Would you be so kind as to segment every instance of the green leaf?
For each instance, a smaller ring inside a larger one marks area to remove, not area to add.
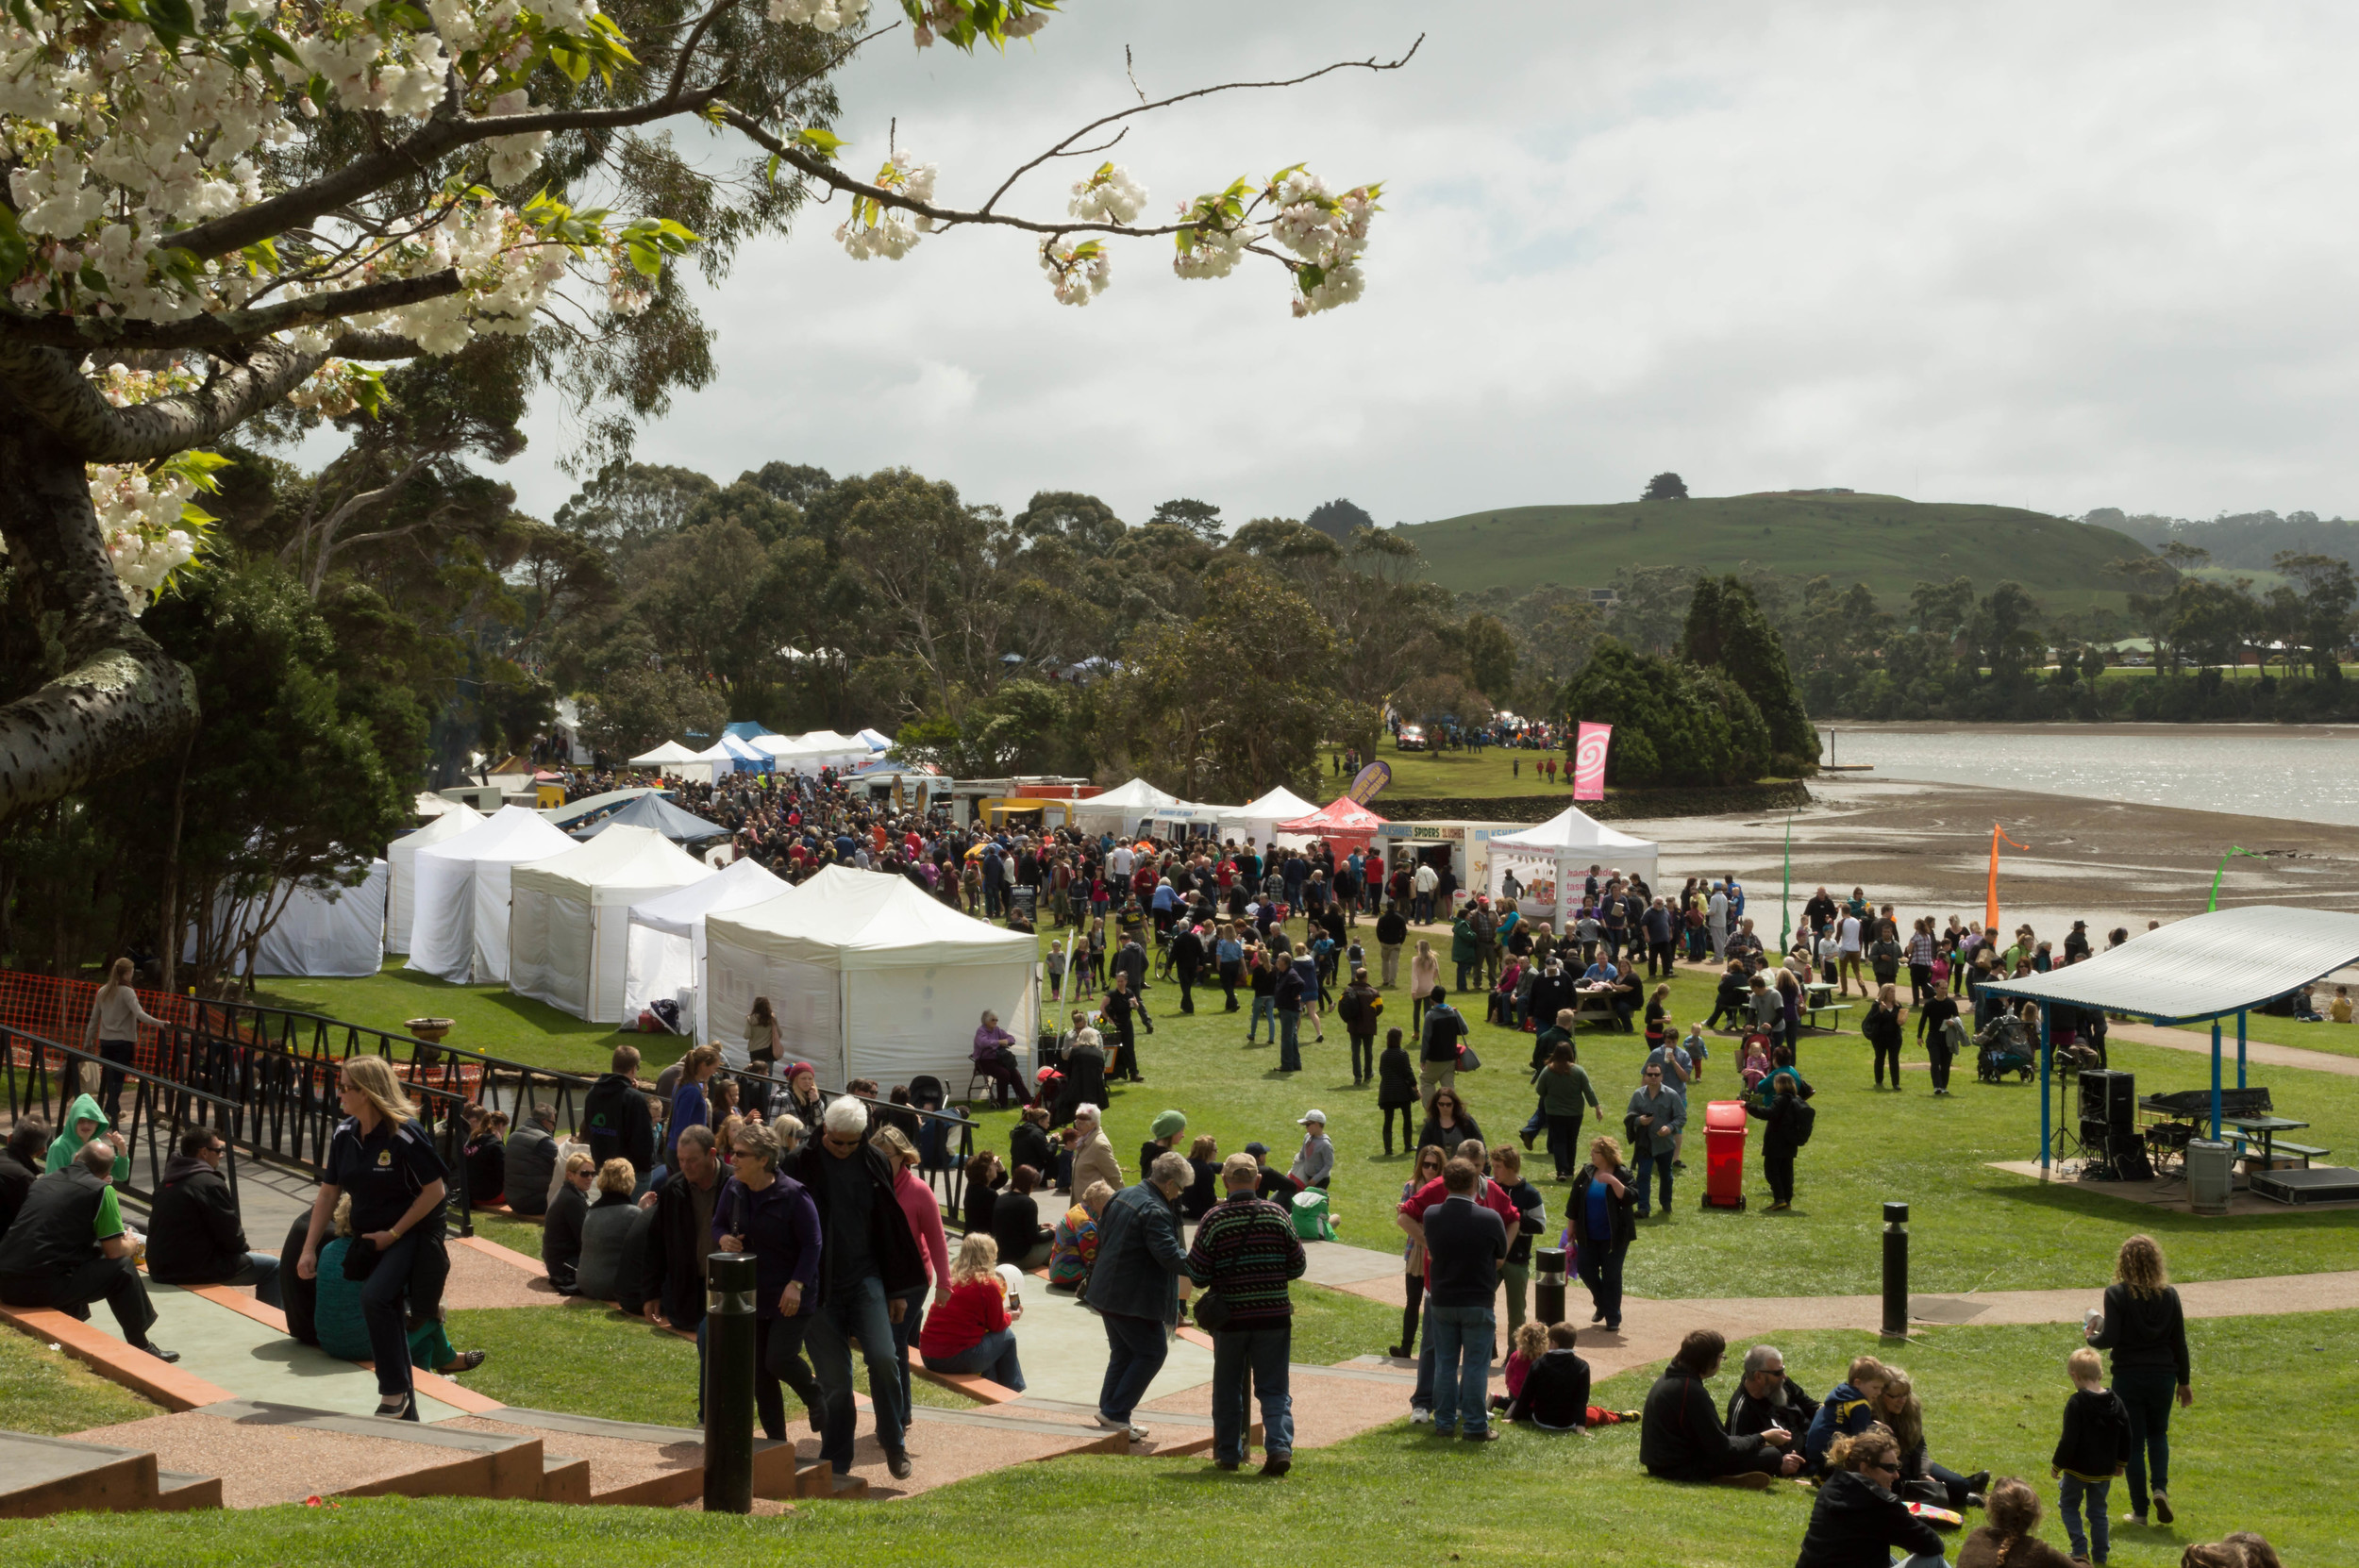
[[[368,367],[349,366],[352,379],[348,389],[360,409],[373,420],[379,418],[386,399],[381,372]]]
[[[4,205],[0,205],[0,289],[9,285],[24,273],[31,260],[31,247],[25,239],[14,213]]]
[[[773,153],[768,159],[765,168],[765,183],[775,184],[781,160],[779,154]]]
[[[814,126],[799,129],[789,139],[792,143],[808,148],[823,159],[831,161],[839,149],[847,144],[845,140],[825,127]]]
[[[191,0],[148,0],[147,10],[149,23],[160,36],[171,42],[194,35],[198,29],[198,23]]]

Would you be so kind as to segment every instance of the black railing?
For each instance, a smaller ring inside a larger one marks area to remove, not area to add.
[[[208,1126],[231,1147],[221,1168],[234,1198],[237,1186],[236,1150],[256,1148],[243,1107],[234,1099],[190,1087],[168,1076],[105,1060],[101,1056],[0,1025],[0,1078],[11,1125],[32,1114],[43,1118],[55,1137],[71,1129],[66,1118],[76,1098],[85,1092],[105,1102],[109,1081],[116,1081],[115,1099],[128,1098],[130,1109],[109,1129],[122,1135],[132,1175],[119,1185],[126,1194],[151,1201],[182,1132],[192,1126]]]

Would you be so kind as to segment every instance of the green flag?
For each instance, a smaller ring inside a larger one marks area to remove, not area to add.
[[[2226,865],[2231,859],[2238,855],[2255,858],[2265,858],[2262,853],[2232,845],[2227,853],[2221,857],[2212,886],[2207,912],[2217,911],[2218,895]]]

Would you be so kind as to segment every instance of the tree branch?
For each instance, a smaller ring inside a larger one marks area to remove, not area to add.
[[[50,316],[28,318],[0,311],[0,338],[69,349],[86,349],[96,342],[127,349],[165,351],[234,348],[277,332],[330,323],[348,317],[398,308],[457,293],[465,286],[454,268],[416,277],[397,278],[325,292],[274,306],[220,312],[176,323],[148,323],[118,318],[103,322],[95,318]]]
[[[304,353],[272,341],[255,346],[245,359],[192,392],[120,409],[112,407],[78,371],[76,360],[59,348],[0,341],[0,379],[39,423],[84,461],[117,462],[155,460],[212,441],[260,409],[287,395],[326,359],[326,353]]]
[[[1301,85],[1345,69],[1366,69],[1372,72],[1389,72],[1404,68],[1420,47],[1425,35],[1421,33],[1408,51],[1393,61],[1383,62],[1373,57],[1364,60],[1336,62],[1297,77],[1280,81],[1226,83],[1196,89],[1160,100],[1148,101],[1102,117],[1077,129],[1043,154],[1015,169],[977,210],[983,215],[992,213],[997,202],[1025,174],[1060,156],[1071,156],[1066,149],[1094,131],[1115,122],[1192,100],[1229,91],[1288,88]]]

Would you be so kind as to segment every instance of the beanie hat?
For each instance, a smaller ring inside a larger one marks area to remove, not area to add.
[[[1155,1117],[1150,1126],[1150,1136],[1157,1140],[1178,1135],[1186,1129],[1187,1120],[1183,1112],[1177,1109],[1167,1109]]]

